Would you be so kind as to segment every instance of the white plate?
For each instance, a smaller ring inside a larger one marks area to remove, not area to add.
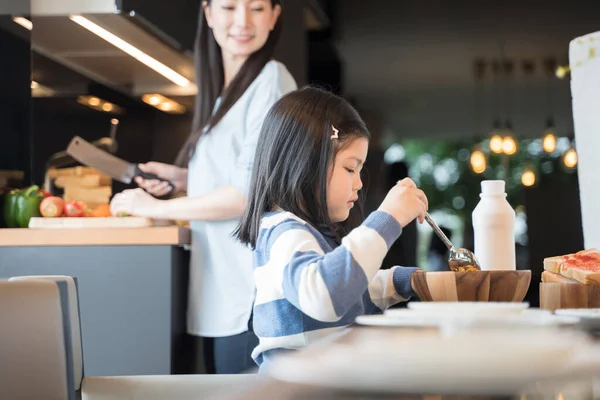
[[[555,310],[555,315],[569,316],[583,318],[587,318],[600,319],[600,309],[596,308],[584,308],[580,309],[559,309]]]
[[[431,318],[422,318],[418,316],[411,318],[396,318],[385,315],[363,315],[357,317],[355,321],[358,325],[373,326],[405,327],[433,327],[435,328],[439,326],[438,322]]]
[[[554,330],[513,331],[508,329],[483,332],[470,331],[463,334],[447,337],[431,335],[389,335],[385,341],[380,337],[346,344],[333,343],[326,347],[308,349],[276,358],[271,365],[265,366],[265,372],[280,380],[353,391],[388,393],[423,393],[475,395],[513,395],[533,382],[577,376],[581,377],[598,369],[600,362],[598,351],[589,349],[591,345],[583,334]],[[585,357],[585,362],[577,361],[581,354],[595,354]]]
[[[443,328],[445,333],[451,333],[458,328],[481,328],[508,327],[521,328],[542,327],[577,324],[580,320],[574,317],[553,315],[548,311],[536,309],[526,309],[521,312],[493,313],[473,312],[444,314],[419,310],[403,309],[390,309],[385,311],[384,317],[376,318],[367,318],[356,322],[365,325],[390,326],[435,326]]]
[[[487,314],[485,315],[498,314],[519,314],[529,308],[529,303],[525,302],[521,303],[509,302],[409,302],[408,308],[416,311],[448,315]]]

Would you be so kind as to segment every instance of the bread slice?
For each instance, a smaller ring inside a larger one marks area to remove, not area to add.
[[[578,281],[565,277],[559,274],[554,273],[549,271],[544,271],[542,274],[542,282],[545,283],[566,283],[570,284],[575,283],[579,283]]]
[[[561,267],[561,275],[570,279],[575,280],[581,283],[588,284],[600,284],[600,262],[591,268],[586,266]]]
[[[573,254],[569,254],[562,256],[551,257],[544,259],[544,267],[545,271],[562,276],[571,280],[586,284],[600,284],[600,252],[596,249],[587,249]],[[546,274],[546,279],[552,279],[550,275]]]
[[[567,256],[554,256],[556,257],[552,257],[546,258],[544,260],[544,270],[556,274],[560,274],[560,266],[563,261],[565,261]]]

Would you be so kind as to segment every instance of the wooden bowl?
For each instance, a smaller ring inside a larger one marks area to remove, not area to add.
[[[573,283],[540,283],[540,308],[551,311],[564,308],[600,308],[600,285],[593,285]]]
[[[419,274],[415,274],[413,280],[414,288],[421,301],[475,301],[486,302],[490,301],[499,302],[522,302],[530,285],[531,275],[531,270],[519,270],[517,271],[488,271],[454,272],[449,271],[439,272],[427,272]]]

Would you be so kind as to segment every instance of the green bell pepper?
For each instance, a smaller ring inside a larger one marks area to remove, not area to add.
[[[3,213],[5,225],[9,228],[27,228],[31,217],[41,217],[40,209],[40,205],[45,195],[39,191],[39,187],[35,185],[25,189],[16,189],[9,192],[4,195]]]
[[[19,227],[16,220],[17,212],[17,200],[20,195],[21,190],[17,189],[14,189],[4,195],[4,203],[3,207],[4,215],[4,220],[6,227],[11,228]]]
[[[33,217],[41,217],[40,209],[40,205],[45,196],[40,192],[38,186],[35,185],[21,191],[16,201],[16,222],[18,227],[27,228],[29,224],[29,220]]]

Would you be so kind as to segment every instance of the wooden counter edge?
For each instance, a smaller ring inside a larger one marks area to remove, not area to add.
[[[93,246],[148,245],[182,245],[190,243],[190,229],[174,226],[164,226],[162,227],[125,228],[92,228],[70,229],[32,229],[28,228],[20,229],[0,229],[0,247],[17,246]]]

